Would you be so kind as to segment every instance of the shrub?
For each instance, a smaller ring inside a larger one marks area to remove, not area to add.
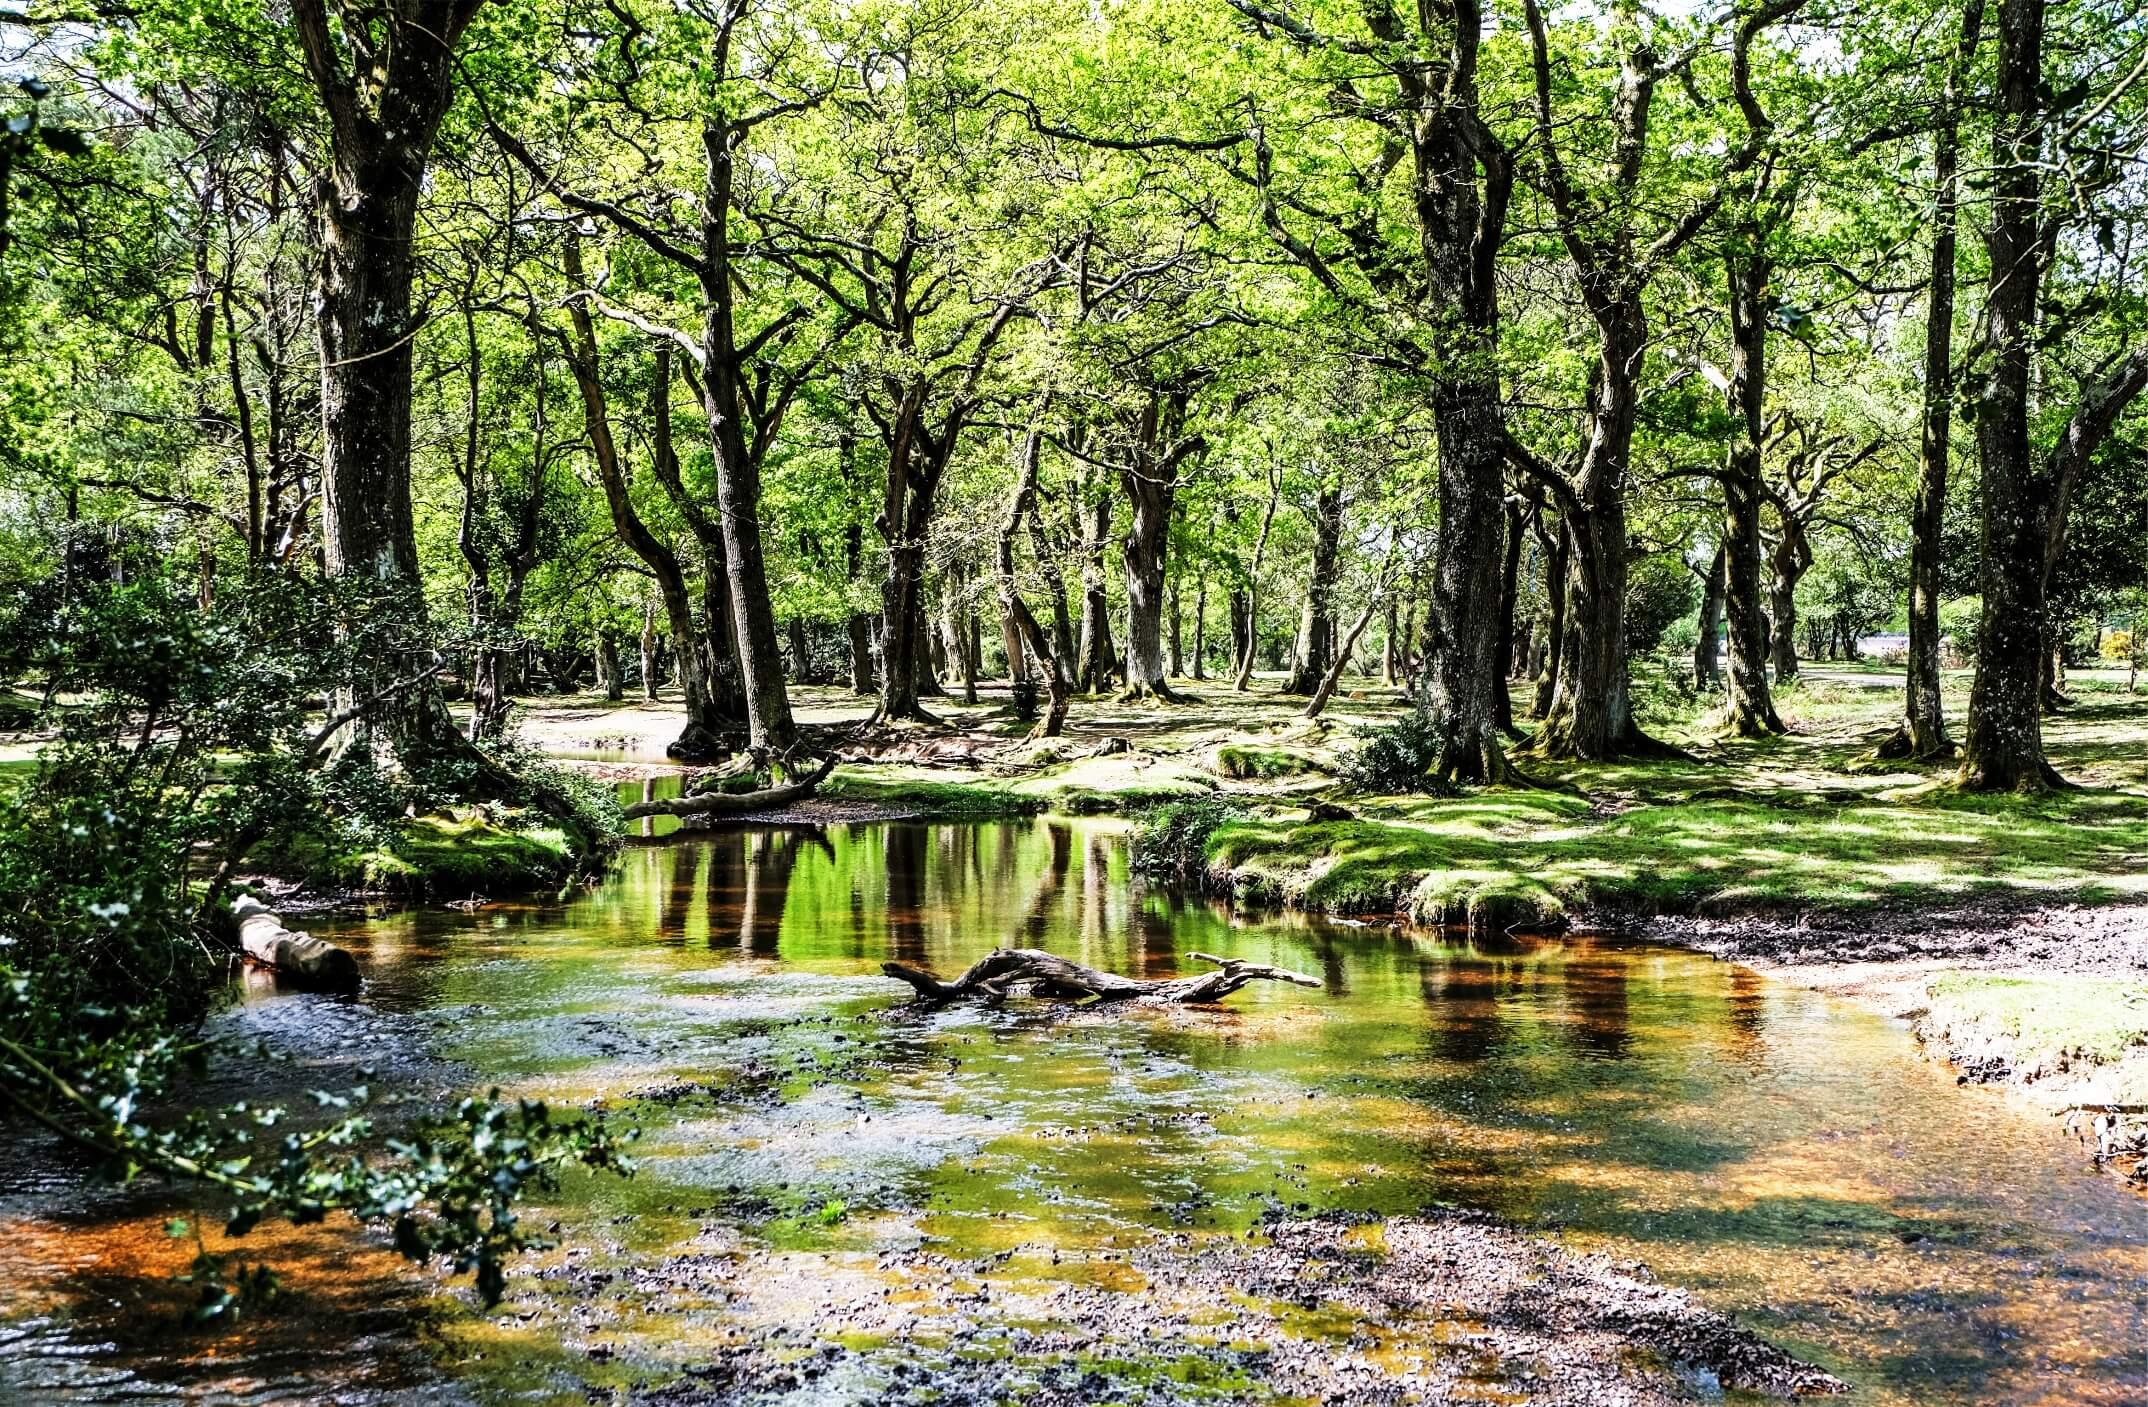
[[[1692,572],[1673,555],[1658,554],[1635,561],[1629,570],[1625,611],[1625,625],[1628,649],[1637,655],[1654,649],[1674,623],[1698,609],[1700,587]]]
[[[1216,830],[1247,815],[1246,809],[1223,797],[1203,797],[1168,801],[1147,808],[1137,816],[1131,846],[1131,863],[1136,872],[1153,877],[1186,880],[1200,878],[1205,868],[1205,847]]]
[[[147,1173],[192,1182],[228,1200],[227,1233],[239,1236],[269,1215],[311,1223],[338,1209],[389,1230],[403,1255],[474,1272],[482,1297],[499,1299],[507,1256],[538,1241],[516,1221],[512,1204],[526,1187],[546,1187],[561,1162],[623,1168],[613,1137],[598,1118],[555,1119],[543,1105],[474,1098],[376,1149],[363,1090],[312,1092],[330,1120],[322,1127],[284,1132],[285,1111],[239,1103],[221,1108],[170,1108],[175,1078],[210,1057],[197,1023],[226,989],[231,942],[218,923],[228,876],[203,884],[201,859],[237,863],[256,837],[301,826],[340,796],[355,827],[371,828],[408,788],[356,756],[323,778],[304,706],[340,669],[333,588],[280,577],[229,588],[205,609],[186,583],[148,574],[123,585],[93,585],[10,640],[72,702],[60,716],[63,731],[0,818],[0,1105],[88,1150],[115,1182]],[[224,1255],[197,1262],[198,1321],[228,1317],[273,1289],[273,1275]]]
[[[1341,755],[1336,772],[1347,789],[1362,793],[1389,794],[1440,790],[1430,774],[1439,761],[1443,739],[1433,719],[1423,709],[1412,709],[1393,722],[1360,731],[1356,744]]]

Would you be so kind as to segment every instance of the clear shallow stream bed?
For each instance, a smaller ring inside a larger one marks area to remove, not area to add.
[[[476,1083],[574,1106],[596,1101],[642,1130],[633,1180],[578,1176],[527,1217],[558,1226],[559,1248],[532,1258],[499,1311],[483,1317],[346,1230],[266,1233],[297,1294],[280,1317],[209,1336],[170,1329],[168,1275],[195,1251],[163,1230],[174,1208],[154,1192],[98,1193],[59,1152],[32,1143],[0,1170],[0,1401],[720,1401],[726,1379],[710,1369],[746,1340],[841,1352],[836,1369],[802,1377],[785,1401],[874,1403],[979,1340],[935,1331],[959,1323],[1007,1354],[1050,1326],[1053,1289],[1146,1294],[1140,1256],[1171,1237],[1243,1239],[1277,1214],[1468,1209],[1632,1262],[1856,1386],[1853,1402],[2148,1404],[2148,1204],[2094,1173],[2046,1121],[1923,1060],[1899,1024],[1686,951],[1575,938],[1472,948],[1436,934],[1241,915],[1131,883],[1122,835],[1108,827],[1048,820],[749,829],[628,851],[610,882],[574,902],[420,910],[314,926],[356,950],[371,982],[361,1004],[255,989],[221,1024],[299,1053],[301,1079],[350,1084],[360,1064],[424,1095]],[[1078,1012],[1036,1002],[891,1011],[909,992],[877,971],[889,957],[951,974],[1003,941],[1048,948],[1090,965],[1151,976],[1189,969],[1193,951],[1252,957],[1322,977],[1324,991],[1256,983],[1219,1010]],[[1084,1364],[1113,1390],[1162,1372],[1186,1395],[1257,1401],[1246,1383],[1138,1361]],[[1282,1306],[1293,1334],[1393,1352],[1318,1302]],[[1525,1400],[1527,1386],[1488,1373],[1486,1400]],[[226,1070],[205,1097],[243,1098],[247,1072]]]

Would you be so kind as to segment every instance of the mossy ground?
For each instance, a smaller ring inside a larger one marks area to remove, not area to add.
[[[499,820],[474,812],[462,815],[413,817],[400,822],[387,842],[370,846],[338,845],[318,835],[299,836],[254,859],[266,871],[324,888],[375,891],[411,897],[457,898],[473,894],[495,894],[548,888],[564,883],[578,863],[567,835],[559,828],[510,816]]]
[[[1928,986],[1932,1007],[1926,1019],[1961,1031],[1976,1028],[2009,1043],[2014,1059],[2023,1066],[2052,1070],[2083,1064],[2111,1064],[2148,1044],[2148,986],[2127,979],[2076,974],[2027,975],[1957,972],[1936,977]]]
[[[1661,707],[1649,726],[1693,752],[1695,760],[1528,766],[1541,787],[1475,790],[1453,797],[1349,798],[1358,820],[1315,822],[1283,810],[1220,829],[1205,856],[1218,877],[1253,893],[1330,911],[1409,911],[1421,918],[1459,921],[1474,902],[1549,921],[1582,906],[1645,912],[1760,911],[1902,905],[2001,891],[2088,902],[2148,896],[2148,701],[2076,679],[2077,705],[2046,723],[2051,756],[2080,789],[2037,798],[1967,795],[1948,787],[1949,768],[1872,770],[1864,756],[1895,715],[1899,674],[1868,666],[1818,666],[1804,683],[1783,692],[1782,708],[1796,731],[1786,737],[1750,742],[1715,736],[1702,710]]]

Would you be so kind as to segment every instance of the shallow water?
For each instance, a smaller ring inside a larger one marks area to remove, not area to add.
[[[1168,1230],[1240,1232],[1269,1209],[1474,1207],[1634,1261],[1860,1386],[1859,1401],[1891,1403],[2148,1403],[2148,1205],[2092,1172],[2046,1121],[1921,1059],[1901,1025],[1685,951],[1571,939],[1471,948],[1447,936],[1283,919],[1249,920],[1131,883],[1122,836],[1107,826],[1039,822],[755,829],[629,851],[613,880],[575,903],[400,912],[340,929],[372,978],[363,1007],[258,990],[229,1025],[318,1040],[324,1059],[397,1061],[420,1049],[506,1091],[604,1105],[643,1129],[633,1181],[577,1177],[533,1216],[561,1222],[561,1247],[538,1258],[497,1316],[435,1306],[423,1318],[431,1359],[419,1364],[375,1318],[318,1316],[303,1362],[234,1344],[221,1367],[128,1329],[65,1262],[140,1237],[147,1212],[131,1202],[66,1223],[51,1214],[52,1189],[0,1183],[0,1251],[36,1262],[0,1307],[0,1398],[141,1401],[194,1386],[242,1400],[551,1400],[666,1380],[749,1332],[811,1332],[811,1308],[835,1288],[888,1280],[875,1254],[916,1245],[957,1258],[1007,1252],[988,1312],[1021,1323],[1024,1288],[1069,1281],[1138,1289],[1122,1251]],[[1249,956],[1319,976],[1322,990],[1257,983],[1220,1010],[1075,1013],[1033,1002],[889,1013],[908,991],[877,973],[889,957],[950,974],[1010,940],[1144,976],[1195,968],[1194,952]],[[362,1266],[389,1306],[426,1291],[379,1260],[335,1258],[310,1301],[333,1306]],[[811,1401],[873,1401],[884,1384],[867,1371],[816,1384]],[[866,1364],[914,1347],[858,1340]],[[748,1252],[755,1294],[729,1282]],[[1306,1334],[1349,1333],[1309,1312]]]

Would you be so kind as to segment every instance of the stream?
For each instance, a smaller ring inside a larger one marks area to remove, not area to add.
[[[362,1003],[250,988],[218,1026],[295,1053],[297,1079],[350,1084],[365,1070],[420,1097],[475,1086],[606,1110],[641,1129],[632,1180],[577,1173],[524,1215],[559,1230],[490,1316],[343,1227],[256,1233],[273,1255],[292,1257],[292,1302],[265,1321],[211,1332],[177,1330],[155,1311],[195,1247],[165,1227],[182,1203],[155,1189],[99,1192],[64,1154],[32,1139],[0,1172],[0,1402],[586,1402],[677,1381],[746,1335],[838,1336],[845,1364],[781,1400],[866,1404],[931,1361],[931,1333],[841,1333],[813,1314],[831,1294],[911,1294],[888,1266],[891,1249],[997,1261],[963,1314],[1025,1332],[1041,1284],[1138,1290],[1126,1252],[1167,1235],[1243,1237],[1265,1214],[1467,1208],[1632,1262],[1855,1385],[1856,1403],[2148,1403],[2148,1203],[2094,1172],[2049,1121],[1922,1058],[1902,1024],[1683,950],[1570,936],[1469,947],[1457,936],[1234,912],[1134,882],[1122,828],[1047,818],[1005,823],[746,828],[629,849],[609,881],[573,901],[402,910],[311,925],[355,950],[370,980]],[[1088,965],[1152,977],[1196,969],[1193,952],[1249,957],[1320,977],[1322,991],[1258,982],[1218,1009],[1072,1012],[1035,1002],[892,1012],[909,992],[877,971],[891,957],[950,976],[998,943],[1045,947]],[[249,1098],[246,1070],[224,1070],[201,1097]],[[1304,1335],[1350,1333],[1312,1310]]]

